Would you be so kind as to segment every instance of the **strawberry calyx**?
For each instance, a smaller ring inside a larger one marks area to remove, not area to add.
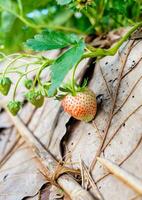
[[[33,80],[31,79],[27,79],[24,81],[24,85],[27,89],[31,89],[31,88],[33,84]]]
[[[73,95],[71,96],[76,96],[78,92],[82,92],[86,90],[88,81],[87,79],[84,79],[83,83],[81,84],[83,85],[80,85],[75,82],[75,84],[73,88],[71,82],[69,82],[65,84],[60,87],[59,88],[59,92],[60,92],[56,97],[57,100],[61,100],[66,96],[69,94]]]

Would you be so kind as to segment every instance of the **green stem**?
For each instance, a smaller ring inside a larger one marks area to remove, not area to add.
[[[0,52],[0,56],[3,58],[0,60],[1,62],[1,60],[6,58],[6,55],[2,52]]]
[[[34,88],[37,80],[40,86],[41,84],[42,86],[39,76],[40,78],[40,75],[43,69],[44,69],[48,66],[52,64],[54,60],[48,60],[42,64],[38,71],[34,80],[32,88]]]
[[[78,65],[81,60],[85,58],[92,57],[90,58],[97,57],[102,57],[108,55],[114,55],[118,50],[123,43],[124,42],[128,39],[135,30],[141,26],[142,26],[142,22],[141,22],[139,23],[138,23],[128,31],[125,35],[126,36],[121,37],[123,38],[121,39],[117,42],[115,46],[109,49],[103,49],[99,48],[95,49],[96,48],[92,49],[94,48],[92,47],[88,49],[92,52],[86,53],[84,54],[81,59],[75,66],[73,70],[72,77],[72,85],[73,95],[77,94],[76,93],[75,86],[75,73]]]
[[[20,53],[16,53],[8,55],[3,54],[5,53],[0,52],[0,55],[3,55],[3,57],[0,61],[1,62],[6,59],[10,60],[12,60],[8,58],[21,55]]]
[[[75,74],[77,67],[81,60],[74,66],[72,74],[72,88],[73,96],[77,95],[76,94],[76,92],[75,85],[76,85],[75,78]]]
[[[3,73],[3,78],[6,74],[8,69],[11,65],[12,64],[23,56],[20,55],[14,59],[10,62],[8,64],[5,69]]]
[[[115,46],[108,49],[102,49],[100,48],[94,49],[94,51],[87,53],[84,54],[82,58],[86,58],[91,57],[91,58],[95,57],[99,57],[99,56],[101,57],[109,55],[113,55],[111,56],[115,55],[115,54],[123,43],[130,37],[133,32],[141,26],[142,26],[142,22],[137,23],[135,26],[133,26],[120,40],[114,45]]]
[[[17,0],[18,5],[21,17],[22,15],[23,17],[23,8],[21,0]]]
[[[35,68],[31,70],[26,72],[20,76],[15,86],[13,94],[13,101],[15,99],[16,93],[17,88],[22,78],[28,74],[38,69],[39,68]]]
[[[66,27],[65,26],[53,25],[44,24],[38,25],[30,22],[21,15],[20,15],[12,10],[6,7],[4,7],[0,5],[0,7],[1,9],[11,13],[12,14],[16,17],[26,25],[29,27],[30,27],[39,31],[41,29],[48,28],[50,29],[63,31],[68,32],[79,34],[83,34],[84,36],[84,33],[74,28]]]
[[[8,70],[11,65],[12,64],[19,59],[25,57],[35,58],[39,59],[43,58],[41,56],[31,55],[23,54],[21,54],[16,57],[16,58],[9,62],[5,69],[3,73],[3,76],[5,76],[5,74],[6,74]],[[42,62],[40,61],[34,61],[36,62],[26,63],[28,64],[25,63],[19,66],[16,66],[18,67],[16,68],[21,67],[25,65],[35,64],[39,64]]]
[[[8,70],[6,74],[16,73],[19,74],[23,74],[23,72],[21,71],[16,70],[12,69],[14,70],[9,71]],[[3,75],[3,72],[0,72],[0,75]]]
[[[123,39],[120,39],[114,47],[110,48],[110,50],[109,50],[112,54],[113,55],[116,53],[119,48],[123,43],[124,42],[131,36],[131,34],[141,26],[142,26],[142,22],[137,23],[135,26],[134,26],[126,33],[124,37],[121,38]]]
[[[14,68],[11,68],[12,70],[15,69],[25,66],[30,65],[34,65],[32,64],[38,65],[42,63],[39,61],[36,62],[26,63],[19,65]]]

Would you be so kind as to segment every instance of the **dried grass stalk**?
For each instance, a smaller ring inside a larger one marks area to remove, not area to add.
[[[97,160],[104,166],[112,173],[126,184],[129,186],[138,193],[141,194],[142,194],[142,181],[138,178],[133,175],[120,167],[117,165],[108,160],[103,158],[97,157]]]

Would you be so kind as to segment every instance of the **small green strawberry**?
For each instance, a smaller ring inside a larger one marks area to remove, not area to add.
[[[31,88],[33,84],[33,80],[31,79],[26,79],[24,82],[24,84],[27,89],[31,89]]]
[[[37,90],[33,89],[31,90],[25,95],[27,100],[31,103],[36,107],[38,108],[42,106],[44,102],[44,96],[42,95],[40,90]]]
[[[63,107],[65,112],[66,112],[75,118],[79,120],[88,122],[92,120],[95,117],[97,108],[96,97],[94,93],[90,89],[86,88],[82,91],[78,92],[77,91],[75,96],[70,95],[72,94],[67,94],[63,99],[61,102],[61,103]]]
[[[0,91],[5,97],[7,95],[10,89],[12,83],[9,77],[0,77]]]
[[[21,107],[21,102],[19,101],[11,100],[8,104],[7,106],[9,110],[12,114],[13,115],[15,116],[15,114],[16,116]]]

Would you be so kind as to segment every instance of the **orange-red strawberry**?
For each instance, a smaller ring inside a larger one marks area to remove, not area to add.
[[[66,112],[75,118],[79,120],[88,122],[92,120],[94,117],[96,113],[97,107],[96,98],[95,94],[89,89],[87,87],[84,91],[78,92],[77,92],[75,96],[73,96],[70,94],[66,95],[61,102],[61,103],[63,107],[65,112]]]

